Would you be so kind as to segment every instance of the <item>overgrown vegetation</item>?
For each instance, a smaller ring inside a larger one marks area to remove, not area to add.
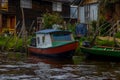
[[[71,23],[67,24],[67,26],[68,30],[72,32],[74,35],[75,37],[75,28],[76,24],[69,24]]]
[[[10,51],[23,51],[24,49],[23,43],[23,39],[22,38],[18,38],[15,36],[10,37],[12,36],[0,36],[0,46],[1,50]],[[30,43],[28,42],[30,41],[28,37],[27,43]]]
[[[104,40],[97,39],[96,41],[96,45],[103,46],[112,46],[110,47],[114,46],[114,41]]]
[[[21,51],[25,48],[23,46],[23,42],[22,38],[18,38],[15,36],[14,35],[11,39],[10,36],[4,37],[6,36],[0,36],[0,47],[2,51],[3,47],[6,51]],[[58,23],[56,24],[60,24],[63,25],[63,21],[64,21],[62,17],[57,13],[51,13],[53,14],[47,13],[43,15],[44,25],[45,30],[47,28],[52,28],[52,25]],[[97,39],[96,42],[97,45],[106,46],[113,46],[114,44],[114,42],[112,41],[103,40]],[[75,28],[76,24],[72,24],[68,23],[65,25],[67,26],[67,30],[71,31],[73,34],[75,38]],[[92,21],[91,24],[94,32],[96,31],[97,23],[96,21]],[[90,41],[91,41],[92,38],[89,40],[88,39],[87,37],[82,37],[84,38],[80,38],[79,41],[81,47],[82,42],[86,40]],[[106,33],[106,29],[109,27],[105,27],[109,24],[105,24],[107,25],[104,25],[100,31],[101,31],[101,33],[102,35],[105,31]],[[106,20],[105,19],[103,16],[101,16],[100,21],[100,25],[104,24]],[[118,33],[117,32],[116,37],[120,38],[120,33]],[[30,38],[26,38],[29,40],[27,40],[27,44],[29,44],[30,40]],[[79,52],[80,50],[80,48],[79,48],[75,51]],[[90,36],[91,38],[91,35]]]
[[[44,28],[52,28],[52,25],[55,24],[61,24],[63,22],[63,18],[57,13],[47,13],[43,15],[43,19],[44,23],[43,24]]]
[[[119,32],[115,34],[116,39],[117,38],[120,38],[120,32]]]
[[[93,20],[91,23],[91,25],[93,29],[94,33],[96,31],[97,27],[97,21]]]
[[[63,26],[64,24],[63,25],[64,19],[59,15],[61,14],[55,13],[47,13],[43,15],[43,19],[44,21],[43,25],[45,29],[52,28],[52,25],[57,24]],[[75,28],[76,24],[74,24],[66,23],[67,29],[68,30],[70,30],[74,35],[75,31]]]

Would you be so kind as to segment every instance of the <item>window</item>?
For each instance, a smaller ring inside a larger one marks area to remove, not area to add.
[[[0,0],[2,1],[1,4],[1,9],[4,10],[8,10],[8,0]]]
[[[69,34],[53,34],[53,40],[56,41],[71,41],[72,39],[71,40],[71,35]]]
[[[98,14],[98,4],[92,4],[90,7],[90,21],[96,20],[97,22]]]
[[[57,11],[61,12],[62,10],[62,3],[58,2],[53,2],[53,11]]]
[[[70,11],[70,17],[73,18],[77,18],[77,13],[78,9],[77,11],[77,6],[71,6]]]
[[[80,17],[80,22],[83,23],[89,23],[90,21],[97,20],[98,16],[98,4],[92,4],[90,5],[81,6],[80,9],[80,15],[79,13]]]
[[[42,43],[46,42],[45,41],[45,36],[43,36],[42,39]]]
[[[87,5],[84,7],[85,11],[84,9],[85,13],[84,11],[85,17],[85,22],[88,23],[89,23],[90,19],[90,5]]]
[[[41,38],[37,37],[38,46],[40,43],[40,39]]]
[[[20,7],[25,8],[32,8],[32,0],[20,0]]]

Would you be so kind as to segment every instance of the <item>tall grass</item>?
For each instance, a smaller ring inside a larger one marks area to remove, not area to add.
[[[9,37],[11,36],[5,36],[7,37],[3,36],[0,36],[0,47],[2,51],[2,49],[8,51],[14,51],[12,50],[16,51],[20,51],[23,50],[24,47],[23,40],[22,38],[19,38],[15,36]],[[28,37],[27,44],[28,44],[30,40],[29,39]]]

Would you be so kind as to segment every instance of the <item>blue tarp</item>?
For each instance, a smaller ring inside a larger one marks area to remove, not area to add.
[[[77,37],[80,37],[88,35],[87,34],[87,24],[81,23],[79,24],[77,24],[76,27],[75,32]]]

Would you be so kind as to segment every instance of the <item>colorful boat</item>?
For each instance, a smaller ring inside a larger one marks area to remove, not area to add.
[[[31,40],[31,43],[29,47],[28,45],[28,52],[33,54],[41,56],[53,57],[57,58],[55,57],[66,58],[66,57],[71,58],[73,56],[75,51],[78,46],[78,41],[74,40],[72,33],[69,31],[58,30],[52,29],[45,29],[47,30],[43,30],[36,32],[36,37]]]
[[[85,54],[87,57],[99,56],[103,56],[106,57],[104,56],[109,57],[112,58],[110,57],[116,58],[120,58],[120,48],[109,47],[103,46],[96,46],[92,47],[81,47],[81,52]]]

